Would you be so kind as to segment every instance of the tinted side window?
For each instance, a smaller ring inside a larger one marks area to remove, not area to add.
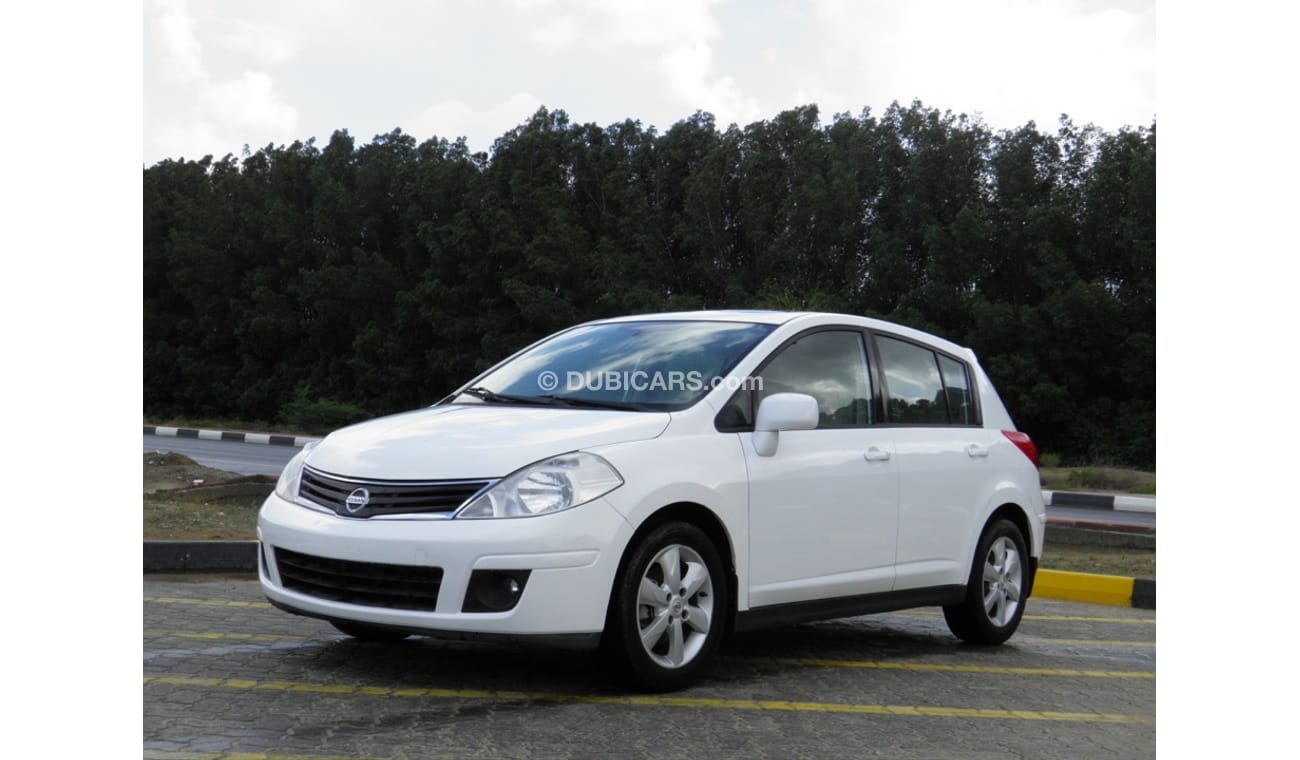
[[[964,425],[975,424],[975,418],[972,402],[968,373],[965,364],[939,354],[938,359],[952,424]]]
[[[877,346],[879,350],[885,385],[889,396],[888,412],[891,422],[947,424],[949,419],[947,399],[934,352],[913,344],[882,336],[877,336]]]
[[[864,342],[860,333],[848,331],[825,331],[808,335],[785,347],[761,372],[761,390],[755,392],[757,405],[763,397],[782,392],[794,392],[812,395],[818,402],[820,413],[819,429],[832,428],[859,427],[871,424],[871,393]]]

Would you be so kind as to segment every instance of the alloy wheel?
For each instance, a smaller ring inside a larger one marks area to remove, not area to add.
[[[640,581],[637,600],[637,622],[641,644],[648,656],[658,665],[665,668],[679,668],[691,662],[703,648],[714,618],[714,597],[712,579],[704,559],[691,547],[680,544],[672,544],[661,549],[649,563]]]
[[[983,607],[990,621],[998,627],[1005,626],[1013,619],[1020,604],[1023,581],[1023,565],[1015,543],[1008,536],[1000,536],[989,548],[983,568]]]

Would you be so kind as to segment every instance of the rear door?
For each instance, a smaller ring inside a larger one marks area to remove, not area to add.
[[[886,420],[894,441],[899,477],[899,499],[896,586],[898,590],[965,583],[974,551],[969,537],[979,529],[973,523],[982,517],[982,510],[996,483],[996,472],[990,463],[989,452],[1000,440],[1001,432],[982,428],[972,381],[974,376],[964,359],[897,336],[875,332],[873,338],[881,370]]]

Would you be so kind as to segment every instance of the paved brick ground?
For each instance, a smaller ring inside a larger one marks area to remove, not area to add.
[[[684,692],[655,698],[629,692],[605,674],[595,656],[412,639],[395,645],[354,643],[321,621],[290,616],[266,605],[252,580],[147,577],[144,586],[144,756],[154,758],[221,758],[261,752],[273,758],[580,758],[674,756],[689,758],[1012,758],[1153,757],[1155,753],[1155,612],[1033,600],[1019,634],[1002,648],[966,647],[950,636],[936,610],[863,617],[746,635],[735,639],[706,682]]]

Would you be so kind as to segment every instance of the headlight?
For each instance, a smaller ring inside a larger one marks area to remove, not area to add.
[[[475,498],[457,513],[458,518],[527,517],[559,511],[583,504],[605,495],[624,483],[620,475],[605,459],[593,454],[578,452],[555,457],[527,466],[508,476]]]
[[[296,500],[302,470],[308,453],[317,445],[318,441],[311,441],[306,444],[286,465],[277,482],[274,492],[282,499],[292,502]]]

